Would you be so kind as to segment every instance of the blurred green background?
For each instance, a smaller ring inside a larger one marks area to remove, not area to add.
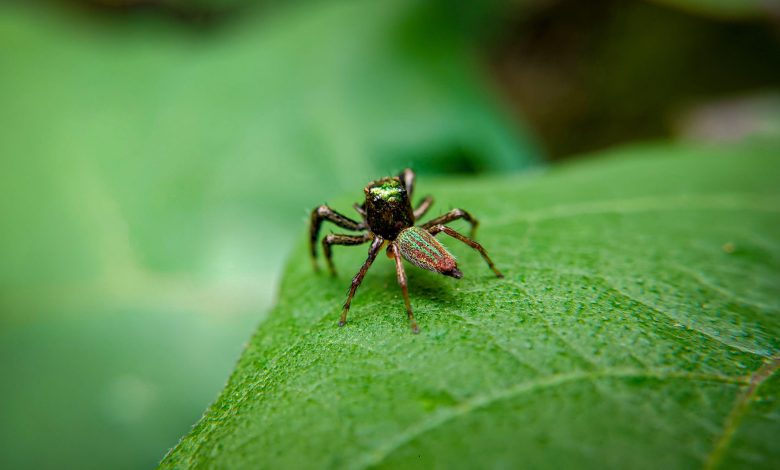
[[[474,2],[248,2],[239,0],[5,2],[0,7],[0,468],[140,468],[153,466],[183,436],[221,389],[244,344],[272,304],[282,264],[291,246],[303,233],[310,208],[352,192],[357,200],[366,181],[412,165],[422,176],[524,171],[621,143],[649,139],[688,139],[725,142],[760,133],[780,133],[779,7],[777,2],[739,0],[577,1],[533,0]]]

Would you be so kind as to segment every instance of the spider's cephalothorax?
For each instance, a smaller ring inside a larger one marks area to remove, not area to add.
[[[323,220],[327,220],[345,229],[361,232],[363,235],[329,234],[321,241],[330,272],[335,275],[331,249],[332,245],[356,245],[371,242],[367,259],[352,281],[348,296],[343,308],[339,325],[343,327],[353,297],[365,274],[384,245],[388,243],[387,254],[395,260],[398,281],[401,287],[409,319],[414,332],[418,331],[409,300],[406,277],[401,257],[419,267],[459,279],[462,275],[454,258],[434,237],[442,232],[467,244],[478,251],[498,277],[504,277],[495,267],[484,249],[480,244],[445,225],[453,220],[464,219],[472,225],[472,236],[479,222],[463,209],[454,209],[445,214],[419,226],[413,224],[427,212],[433,202],[430,196],[424,198],[415,210],[410,201],[413,194],[415,174],[407,168],[399,176],[383,178],[370,183],[364,188],[365,200],[363,204],[353,206],[361,216],[362,222],[357,222],[323,205],[313,210],[311,215],[310,246],[314,269],[318,269],[316,259],[317,253],[316,249],[319,230]]]

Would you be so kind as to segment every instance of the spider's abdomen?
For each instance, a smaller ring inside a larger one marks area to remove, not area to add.
[[[399,178],[393,177],[374,181],[365,188],[365,201],[366,219],[370,230],[384,239],[395,240],[401,231],[414,224],[413,211],[405,188]]]
[[[400,232],[397,238],[398,247],[401,254],[406,260],[423,269],[440,273],[449,276],[457,278],[461,278],[462,274],[457,268],[456,260],[430,233],[420,227],[410,227]]]

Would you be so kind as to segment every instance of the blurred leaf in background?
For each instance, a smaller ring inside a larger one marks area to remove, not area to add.
[[[0,16],[0,188],[0,219],[0,404],[0,467],[129,468],[152,465],[182,436],[220,389],[242,346],[272,301],[279,267],[309,210],[330,195],[352,191],[358,198],[365,181],[412,164],[422,173],[517,171],[541,160],[535,146],[522,130],[506,118],[472,56],[469,39],[445,5],[406,1],[374,4],[316,2],[245,13],[213,28],[199,29],[144,11],[115,16],[99,11],[3,4]]]

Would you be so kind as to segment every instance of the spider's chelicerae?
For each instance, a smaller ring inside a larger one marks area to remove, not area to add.
[[[367,271],[382,248],[387,243],[387,256],[395,261],[398,281],[402,291],[408,316],[413,332],[417,333],[419,329],[414,318],[408,295],[407,280],[401,259],[402,257],[418,267],[458,279],[462,277],[455,259],[434,237],[442,232],[463,242],[477,250],[498,277],[503,277],[480,244],[445,225],[457,219],[463,219],[470,223],[472,239],[479,222],[463,209],[454,209],[419,226],[414,225],[428,210],[434,201],[431,196],[424,197],[415,210],[411,205],[415,176],[411,169],[406,169],[399,176],[383,178],[370,183],[364,188],[365,200],[361,205],[355,204],[354,208],[361,216],[360,222],[351,219],[322,204],[311,212],[310,245],[314,269],[318,271],[317,260],[317,240],[322,221],[327,220],[347,230],[364,232],[360,235],[328,234],[322,241],[325,257],[332,275],[336,274],[332,259],[332,245],[359,245],[371,241],[366,261],[352,280],[350,289],[340,317],[339,326],[344,325],[353,298]]]

